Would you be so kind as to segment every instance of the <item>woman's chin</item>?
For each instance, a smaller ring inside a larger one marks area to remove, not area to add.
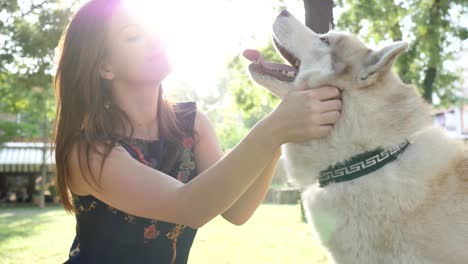
[[[162,80],[166,78],[171,72],[172,70],[170,66],[168,65],[167,64],[164,68],[160,67],[157,69],[153,71],[149,71],[144,74],[147,79],[154,80]]]
[[[137,82],[142,82],[153,83],[157,84],[161,82],[171,73],[170,69],[165,70],[167,71],[163,71],[151,72],[145,73],[135,78],[132,79]]]

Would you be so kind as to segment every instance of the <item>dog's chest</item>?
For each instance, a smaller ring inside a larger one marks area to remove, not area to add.
[[[319,190],[316,185],[305,190],[302,195],[308,220],[314,231],[326,248],[337,258],[358,260],[360,259],[365,262],[352,262],[355,263],[382,263],[380,257],[387,254],[397,251],[397,247],[402,245],[395,245],[395,241],[401,241],[401,227],[396,226],[399,221],[400,217],[395,215],[396,209],[396,203],[393,203],[386,198],[378,195],[372,191],[359,193],[348,190],[345,186],[331,190]],[[337,263],[350,263],[345,261]],[[375,262],[368,262],[370,260]]]

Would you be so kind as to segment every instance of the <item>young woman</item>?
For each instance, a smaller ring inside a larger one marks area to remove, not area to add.
[[[279,147],[286,142],[298,142],[326,136],[340,116],[341,104],[337,88],[326,87],[310,90],[299,88],[285,97],[274,111],[261,120],[233,150],[224,157],[213,128],[206,116],[197,110],[194,102],[171,103],[163,95],[161,83],[170,71],[166,55],[156,36],[148,31],[115,0],[92,0],[81,7],[65,30],[59,45],[59,59],[55,82],[57,102],[57,115],[55,129],[56,170],[58,186],[65,209],[75,214],[77,220],[76,235],[69,254],[69,263],[186,263],[197,229],[219,215],[235,225],[240,225],[247,221],[264,198],[280,154]]]

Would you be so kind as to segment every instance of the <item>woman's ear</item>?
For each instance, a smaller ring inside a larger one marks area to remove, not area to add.
[[[103,79],[109,80],[113,80],[115,77],[115,75],[112,69],[112,66],[104,59],[102,59],[99,65],[99,69],[100,75]]]

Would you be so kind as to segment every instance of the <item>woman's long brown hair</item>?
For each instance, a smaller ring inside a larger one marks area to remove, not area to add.
[[[58,192],[65,210],[71,213],[75,212],[69,185],[69,159],[73,146],[77,147],[79,159],[79,166],[83,176],[85,169],[89,171],[95,185],[89,185],[99,187],[99,179],[91,172],[89,159],[91,150],[103,156],[99,178],[102,170],[103,165],[111,150],[123,136],[116,133],[117,129],[126,132],[124,124],[130,124],[132,136],[133,130],[128,115],[113,102],[110,86],[108,82],[100,77],[98,66],[104,54],[105,38],[112,13],[121,2],[117,0],[92,0],[79,9],[65,29],[58,46],[58,65],[55,78],[56,116],[54,130],[54,144],[56,163],[55,173]],[[177,107],[165,98],[161,87],[158,99],[158,116],[160,132],[160,137],[164,137],[165,141],[162,160],[162,171],[168,173],[177,162],[180,154],[180,148],[183,137],[188,135],[176,118]],[[96,148],[98,144],[105,147],[101,152]],[[89,183],[87,178],[83,177]]]

